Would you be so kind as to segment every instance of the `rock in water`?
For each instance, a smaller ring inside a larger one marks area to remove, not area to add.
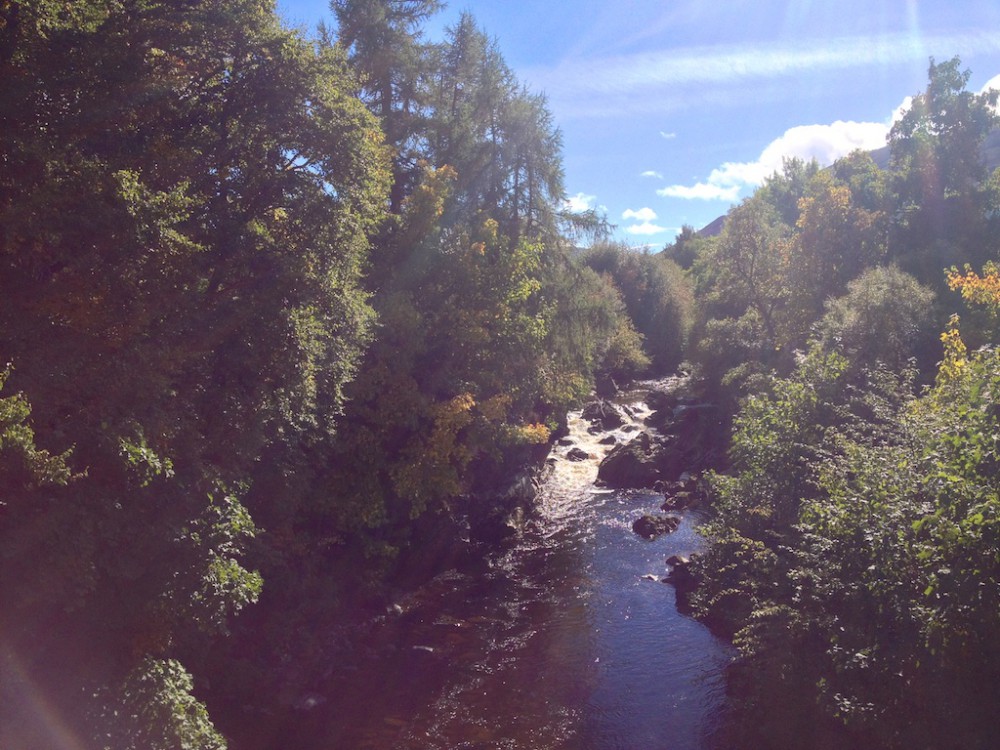
[[[651,487],[659,477],[660,473],[656,461],[660,447],[647,432],[642,432],[629,442],[615,447],[602,462],[599,469],[599,477],[609,485],[618,488],[634,488]]]
[[[634,522],[632,527],[634,532],[641,537],[648,539],[653,539],[664,534],[670,533],[676,530],[680,523],[680,518],[673,516],[655,516],[646,514],[639,518]]]
[[[601,400],[589,403],[584,408],[581,415],[583,419],[590,421],[594,426],[604,430],[609,430],[614,429],[623,425],[625,421],[614,405],[606,401]]]

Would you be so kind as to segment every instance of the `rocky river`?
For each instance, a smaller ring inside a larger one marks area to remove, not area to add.
[[[569,415],[569,435],[553,448],[537,507],[518,536],[477,563],[445,571],[396,602],[359,632],[332,635],[327,679],[314,696],[303,696],[294,725],[283,729],[278,748],[458,749],[691,750],[708,747],[723,706],[723,669],[730,656],[729,646],[712,636],[704,626],[677,612],[674,587],[661,582],[668,572],[666,558],[698,551],[697,510],[680,511],[680,524],[674,532],[646,540],[633,532],[633,523],[645,514],[658,514],[664,495],[644,490],[612,490],[595,487],[599,463],[612,445],[633,439],[650,411],[636,394],[622,425],[599,431],[579,413]]]

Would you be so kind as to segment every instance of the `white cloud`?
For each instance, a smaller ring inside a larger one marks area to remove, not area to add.
[[[890,126],[901,120],[903,116],[912,106],[913,100],[913,96],[908,96],[894,109],[890,119]]]
[[[640,177],[650,177],[659,179],[663,179],[663,175],[659,172],[654,170],[648,170],[641,173]]]
[[[676,133],[672,132],[660,131],[659,133],[661,137],[667,140],[671,140],[676,138]]]
[[[1000,75],[997,75],[986,82],[980,91],[979,94],[985,93],[992,89],[1000,91]],[[994,108],[994,111],[1000,114],[1000,100]]]
[[[643,221],[642,223],[633,225],[625,228],[625,231],[630,234],[641,235],[651,235],[671,231],[669,228],[660,226],[650,221]]]
[[[748,179],[751,183],[760,184],[764,178],[780,168],[783,157],[797,157],[805,160],[816,159],[822,166],[826,166],[857,149],[872,150],[885,146],[890,126],[884,123],[845,121],[838,121],[828,125],[813,125],[793,127],[767,146],[756,164],[756,180]]]
[[[984,93],[991,89],[996,89],[1000,90],[1000,75],[996,75],[985,83],[979,93]]]
[[[657,219],[657,214],[652,208],[644,207],[638,210],[627,209],[622,213],[622,218],[626,220],[633,219],[642,222],[647,222]]]
[[[637,210],[627,209],[623,212],[622,217],[625,220],[631,220],[638,222],[624,228],[625,233],[637,235],[652,235],[670,231],[668,227],[663,227],[654,223],[657,216],[656,212],[647,206]]]
[[[564,201],[564,209],[572,213],[580,213],[594,208],[594,204],[596,200],[596,196],[592,195],[588,195],[581,192],[569,197]]]
[[[713,170],[706,180],[692,186],[674,185],[656,191],[659,196],[687,199],[737,201],[741,189],[759,186],[771,175],[781,170],[783,159],[795,157],[808,161],[814,159],[823,167],[855,150],[874,150],[885,145],[890,126],[884,123],[837,121],[829,125],[810,125],[793,127],[767,146],[755,162],[728,162]]]

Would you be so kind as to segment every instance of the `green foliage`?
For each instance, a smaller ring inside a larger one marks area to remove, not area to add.
[[[889,171],[882,172],[867,154],[850,154],[825,171],[796,160],[788,161],[755,195],[730,211],[721,237],[694,245],[690,265],[696,283],[698,304],[689,357],[718,397],[732,404],[738,394],[751,392],[760,373],[790,373],[793,351],[805,348],[821,316],[827,316],[820,326],[829,336],[858,323],[858,313],[848,308],[861,302],[862,287],[847,285],[868,269],[894,262],[926,287],[942,291],[941,267],[966,262],[981,266],[996,247],[992,196],[981,161],[980,143],[996,122],[995,95],[965,92],[969,74],[960,72],[957,58],[941,64],[930,63],[928,89],[919,95],[890,133],[892,156]],[[917,343],[922,369],[929,371],[936,357],[927,335],[937,321],[917,309],[924,296],[918,293],[908,317],[900,304],[893,308],[909,320],[896,319],[908,330],[892,330],[882,350],[858,352],[858,356],[900,358]],[[873,276],[861,284],[873,294]],[[693,244],[686,237],[677,247]]]
[[[360,83],[360,96],[374,114],[378,117],[387,140],[394,148],[392,170],[393,176],[389,207],[393,214],[398,213],[405,197],[420,179],[421,151],[411,143],[411,137],[421,126],[424,108],[428,105],[429,95],[424,84],[432,54],[432,49],[421,41],[420,24],[444,5],[438,0],[332,0],[330,6],[337,19],[337,41],[349,54],[349,59]]]
[[[5,83],[0,112],[0,323],[9,385],[21,393],[1,400],[0,470],[4,484],[0,526],[3,645],[65,724],[82,736],[86,716],[103,710],[80,699],[82,686],[122,684],[127,675],[150,675],[173,691],[182,691],[184,676],[174,668],[145,669],[198,651],[207,633],[224,633],[231,615],[258,597],[261,576],[245,567],[245,547],[257,532],[242,502],[266,452],[278,462],[333,433],[347,383],[371,334],[372,310],[359,284],[371,234],[383,218],[389,181],[388,156],[376,121],[353,94],[355,83],[340,50],[282,29],[270,5],[258,2],[120,3],[61,1],[0,3],[0,75]],[[135,690],[132,710],[160,746],[202,746],[212,733],[169,729],[167,714],[140,706],[158,690]],[[0,723],[32,737],[31,719],[2,713]],[[54,456],[33,446],[75,446],[71,455]]]
[[[921,341],[921,334],[927,331],[933,319],[934,292],[894,266],[871,268],[849,283],[847,295],[827,301],[827,311],[818,324],[818,333],[827,348],[841,350],[857,367],[874,367],[879,364],[898,371],[904,368],[910,359],[929,347],[927,341]]]
[[[814,159],[808,162],[796,157],[782,159],[782,169],[766,179],[764,185],[757,191],[757,195],[777,212],[779,220],[786,225],[794,226],[800,213],[799,202],[811,192],[811,185],[820,173],[819,163]]]
[[[794,350],[805,348],[827,299],[845,294],[848,283],[865,269],[882,262],[886,251],[886,215],[878,200],[879,171],[859,157],[851,157],[833,168],[843,173],[846,184],[831,175],[792,161],[751,198],[731,211],[723,232],[716,242],[701,246],[692,268],[699,294],[691,358],[720,397],[733,402],[736,394],[750,392],[757,375],[773,370],[786,375],[791,370]],[[866,200],[873,208],[857,203]]]
[[[691,225],[684,225],[674,241],[663,249],[663,255],[685,270],[691,269],[698,257],[706,251],[705,246],[711,242],[710,238],[699,236]]]
[[[67,484],[72,477],[72,471],[67,462],[71,454],[69,450],[59,455],[53,456],[47,451],[38,448],[35,443],[35,434],[29,423],[31,407],[22,393],[0,398],[0,487],[4,488],[4,494],[0,496],[0,514],[3,507],[15,502],[18,493],[46,486]],[[0,391],[4,386],[10,373],[9,367],[0,372]]]
[[[676,264],[663,256],[640,253],[623,245],[606,242],[598,242],[582,255],[582,263],[596,272],[607,277],[620,294],[626,312],[637,333],[643,337],[643,350],[649,358],[655,371],[662,373],[673,371],[681,363],[691,322],[693,299],[690,284]]]
[[[527,92],[471,17],[464,14],[440,46],[422,43],[419,25],[441,5],[435,0],[335,0],[338,32],[311,41],[281,27],[270,4],[249,0],[176,3],[6,0],[0,6],[0,326],[3,336],[0,420],[0,746],[39,746],[50,729],[25,703],[29,691],[84,742],[103,747],[224,747],[183,663],[199,674],[212,651],[222,692],[275,695],[273,662],[310,657],[320,638],[305,632],[333,616],[336,595],[405,561],[406,547],[455,505],[487,494],[540,449],[597,376],[675,369],[686,350],[718,396],[748,395],[735,422],[731,474],[710,479],[718,501],[695,610],[734,636],[743,656],[744,699],[760,708],[787,699],[768,730],[787,724],[777,743],[793,747],[809,723],[842,723],[855,744],[891,747],[983,746],[1000,676],[997,448],[1000,363],[991,350],[970,354],[954,323],[942,338],[944,358],[931,391],[912,400],[912,373],[896,372],[913,352],[936,356],[920,339],[942,264],[985,266],[996,246],[997,187],[978,168],[978,144],[994,122],[995,95],[971,95],[956,60],[931,67],[928,89],[894,128],[889,172],[856,153],[827,171],[793,160],[730,214],[721,237],[705,240],[688,231],[657,257],[600,242],[575,263],[559,230],[566,225],[559,137],[543,97]],[[226,634],[232,646],[262,660],[227,682]],[[260,598],[265,609],[253,623],[233,626],[231,616]],[[966,287],[990,295],[985,280],[966,276]]]
[[[174,660],[162,660],[147,658],[131,672],[116,692],[117,700],[109,706],[97,722],[100,745],[108,750],[224,750],[228,745],[212,724],[205,706],[192,695],[193,679],[180,663]]]
[[[601,369],[607,373],[614,381],[626,381],[632,379],[646,371],[651,362],[643,350],[643,336],[637,332],[629,318],[623,315],[617,329],[611,338],[604,356]]]
[[[893,159],[905,182],[924,193],[910,193],[906,196],[924,205],[942,197],[966,194],[983,182],[986,176],[979,149],[982,140],[998,122],[994,108],[999,97],[995,89],[976,95],[965,89],[971,72],[959,70],[960,59],[955,57],[940,64],[930,60],[927,89],[913,98],[910,107],[894,125],[890,137]]]
[[[486,504],[524,464],[542,459],[552,432],[561,426],[567,410],[592,389],[593,377],[623,322],[616,293],[593,273],[572,263],[559,229],[563,202],[558,134],[542,97],[528,93],[508,69],[495,45],[466,14],[437,46],[421,42],[420,24],[437,3],[354,0],[334,3],[340,39],[357,74],[360,96],[381,124],[394,158],[387,218],[373,234],[364,282],[378,321],[355,378],[344,387],[345,399],[335,432],[307,427],[266,447],[244,501],[263,531],[251,546],[266,584],[252,616],[235,622],[231,657],[247,666],[245,684],[228,686],[240,704],[282,691],[287,672],[269,668],[275,661],[311,665],[324,641],[313,625],[337,617],[337,603],[378,592],[394,574],[415,576],[409,564],[429,534],[439,539],[457,513]],[[323,374],[328,363],[311,358],[327,346],[310,307],[301,307],[290,317],[307,358],[299,357],[302,375]],[[293,392],[323,404],[323,387]]]
[[[992,350],[969,356],[953,328],[949,331],[936,386],[920,399],[908,398],[908,384],[884,374],[862,376],[838,356],[813,351],[799,366],[794,378],[774,383],[770,396],[748,398],[739,417],[732,451],[733,473],[715,480],[717,516],[707,528],[714,545],[700,564],[705,583],[694,599],[699,613],[734,635],[743,657],[734,674],[742,706],[736,717],[744,737],[771,747],[800,747],[804,736],[814,745],[840,735],[839,744],[892,748],[985,747],[990,743],[989,708],[997,699],[995,681],[1000,671],[1000,654],[995,645],[1000,577],[995,517],[998,504],[995,395],[1000,384],[1000,360]],[[773,706],[779,707],[772,721],[756,721]]]
[[[960,70],[960,60],[956,57],[941,63],[930,60],[927,89],[913,98],[910,108],[894,125],[889,137],[892,154],[892,185],[897,219],[894,226],[890,250],[893,259],[924,282],[942,286],[941,269],[966,262],[978,267],[989,259],[989,250],[997,250],[989,212],[990,200],[986,185],[987,177],[980,151],[981,142],[999,122],[995,108],[998,96],[996,91],[974,94],[965,89],[971,73]]]
[[[790,292],[783,273],[790,229],[780,221],[775,210],[760,197],[752,197],[730,211],[723,234],[706,247],[694,264],[697,306],[689,357],[714,397],[732,403],[754,376],[777,366],[787,370],[791,352],[783,318]]]
[[[557,427],[569,405],[589,390],[589,380],[620,326],[611,292],[569,264],[557,230],[563,190],[559,135],[541,97],[528,93],[515,79],[492,40],[464,13],[443,43],[432,48],[421,44],[419,24],[436,3],[378,2],[335,2],[342,38],[362,77],[363,97],[381,121],[397,157],[389,220],[376,240],[368,279],[381,326],[349,395],[341,436],[330,446],[332,460],[317,469],[318,483],[305,504],[323,539],[335,549],[362,548],[368,556],[389,562],[416,518],[440,512],[457,497],[484,490]],[[399,45],[389,50],[374,41],[399,37]]]

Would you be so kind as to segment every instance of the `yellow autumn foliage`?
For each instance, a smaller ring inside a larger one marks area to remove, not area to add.
[[[977,273],[967,264],[961,272],[954,266],[947,272],[947,282],[950,289],[960,291],[964,299],[973,303],[983,305],[995,313],[1000,309],[1000,268],[994,262],[989,262],[984,266],[982,274]]]

